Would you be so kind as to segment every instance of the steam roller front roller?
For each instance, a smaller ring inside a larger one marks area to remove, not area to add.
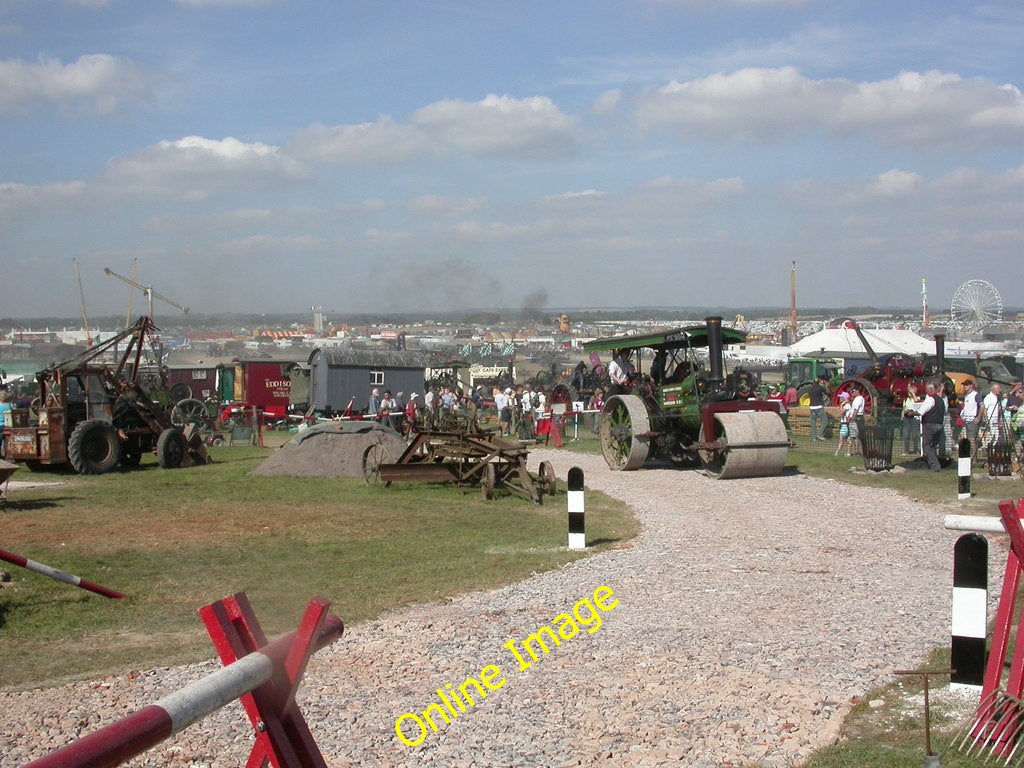
[[[723,445],[721,449],[699,451],[707,475],[720,479],[775,476],[782,472],[788,455],[788,440],[784,422],[779,415],[773,412],[759,411],[714,414],[715,433],[712,439]],[[701,444],[708,440],[702,427],[700,437]]]

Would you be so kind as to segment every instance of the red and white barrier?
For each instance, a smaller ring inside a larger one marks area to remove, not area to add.
[[[0,559],[34,572],[110,598],[120,599],[129,597],[121,592],[83,579],[79,577],[0,549]]]
[[[264,765],[268,762],[276,768],[326,768],[326,764],[293,698],[311,654],[341,637],[344,628],[340,619],[326,612],[331,604],[317,597],[309,603],[299,630],[268,644],[243,593],[202,608],[200,612],[225,667],[211,675],[27,765],[23,768],[112,768],[150,748],[240,697],[254,728],[256,741],[247,765]],[[249,648],[255,641],[261,643],[258,649]]]

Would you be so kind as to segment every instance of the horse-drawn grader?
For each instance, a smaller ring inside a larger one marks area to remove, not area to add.
[[[140,381],[144,343],[158,330],[148,316],[143,316],[129,329],[67,360],[38,373],[39,404],[37,409],[17,408],[12,410],[12,424],[4,429],[8,460],[25,463],[31,469],[69,464],[77,473],[95,475],[106,473],[119,464],[130,467],[138,465],[144,452],[155,452],[161,467],[170,468],[208,463],[209,459],[198,433],[174,426],[164,404],[154,399]],[[124,347],[115,365],[102,361],[106,355],[114,355]]]
[[[790,443],[776,402],[755,400],[756,376],[739,368],[726,375],[724,369],[724,344],[744,343],[746,333],[722,326],[720,317],[709,317],[704,325],[640,336],[604,338],[584,344],[585,351],[652,350],[655,356],[647,372],[638,371],[629,392],[607,397],[601,416],[600,434],[603,456],[612,470],[633,470],[642,467],[648,460],[663,457],[681,465],[702,464],[707,474],[720,479],[778,475],[784,467]],[[637,353],[633,357],[642,365]]]

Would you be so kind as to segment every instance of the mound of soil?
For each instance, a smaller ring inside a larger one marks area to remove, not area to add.
[[[405,451],[406,443],[399,433],[375,422],[365,421],[333,422],[317,425],[303,431],[280,448],[250,474],[264,476],[329,477],[362,477],[362,457],[369,446],[376,444],[384,445],[395,460]]]

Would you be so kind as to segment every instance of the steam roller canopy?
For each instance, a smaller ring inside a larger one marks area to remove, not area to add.
[[[772,476],[779,475],[784,468],[788,453],[788,440],[784,422],[775,412],[750,412],[720,413],[715,415],[716,427],[716,438],[726,446],[726,451],[700,451],[706,473],[720,479]]]

